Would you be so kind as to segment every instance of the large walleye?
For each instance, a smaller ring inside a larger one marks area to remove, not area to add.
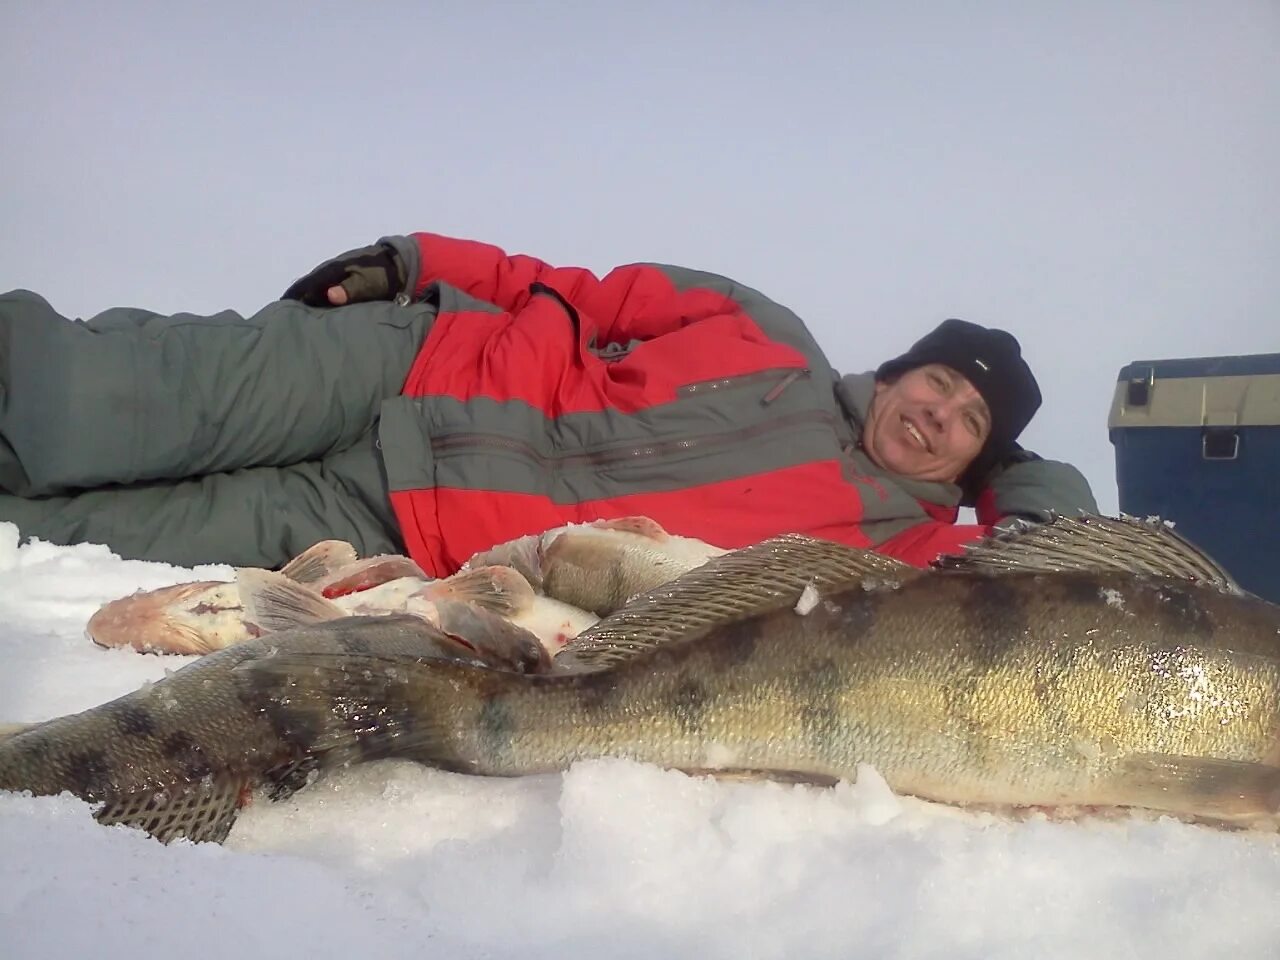
[[[402,757],[473,774],[512,776],[558,770],[583,758],[624,757],[680,769],[822,781],[854,777],[859,763],[874,765],[897,792],[959,804],[1145,808],[1198,819],[1236,823],[1271,822],[1280,807],[1280,608],[1239,591],[1213,563],[1159,523],[1092,519],[1062,521],[980,547],[947,569],[918,571],[884,557],[806,538],[785,536],[724,556],[639,599],[578,637],[561,656],[573,673],[521,676],[460,663],[371,654],[273,658],[242,663],[236,677],[265,699],[282,737],[303,730],[335,758]],[[807,587],[819,593],[817,605],[796,603]]]
[[[279,792],[294,788],[306,772],[325,763],[324,752],[295,724],[285,734],[251,692],[233,680],[237,664],[274,656],[334,656],[358,652],[391,657],[461,657],[493,668],[516,671],[548,669],[549,658],[537,639],[525,631],[506,632],[493,644],[460,641],[414,615],[351,617],[249,640],[206,656],[161,679],[106,704],[75,714],[0,732],[0,790],[28,790],[42,796],[66,791],[101,805],[96,815],[101,822],[134,825],[165,841],[181,836],[194,840],[222,841],[253,787],[268,786]]]

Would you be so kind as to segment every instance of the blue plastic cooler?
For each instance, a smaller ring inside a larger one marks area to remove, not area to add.
[[[1280,603],[1280,418],[1280,353],[1241,356],[1140,361],[1128,364],[1120,372],[1108,424],[1115,451],[1120,511],[1135,516],[1157,516],[1175,522],[1175,529],[1207,552],[1248,590]]]

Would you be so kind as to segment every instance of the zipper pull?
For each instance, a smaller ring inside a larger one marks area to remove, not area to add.
[[[772,404],[788,387],[799,379],[810,374],[810,370],[806,368],[793,370],[765,394],[761,401],[763,407]]]

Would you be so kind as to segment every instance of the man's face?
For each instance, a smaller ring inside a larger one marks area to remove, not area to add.
[[[991,430],[990,412],[985,401],[968,380],[952,368],[939,364],[930,364],[907,371],[893,383],[878,382],[862,434],[863,445],[869,457],[879,466],[894,473],[914,479],[951,482],[957,479],[978,455]]]

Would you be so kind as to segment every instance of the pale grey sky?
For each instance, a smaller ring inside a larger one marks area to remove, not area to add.
[[[786,2],[297,3],[5,2],[0,48],[0,288],[34,288],[72,317],[127,303],[167,311],[254,310],[321,259],[384,234],[433,229],[600,271],[630,260],[659,260],[719,271],[760,289],[804,316],[840,370],[868,370],[950,315],[1015,331],[1047,397],[1024,442],[1044,455],[1077,463],[1092,480],[1104,510],[1116,510],[1113,458],[1104,423],[1116,371],[1131,359],[1280,351],[1280,2],[1260,0],[1081,2]]]

